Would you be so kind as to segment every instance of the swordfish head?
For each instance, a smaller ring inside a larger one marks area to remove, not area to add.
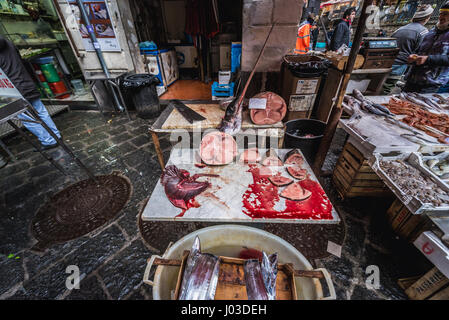
[[[242,102],[239,103],[239,98],[237,97],[232,100],[232,101],[227,107],[223,118],[218,128],[219,131],[226,133],[232,136],[236,134],[240,131],[242,122]]]

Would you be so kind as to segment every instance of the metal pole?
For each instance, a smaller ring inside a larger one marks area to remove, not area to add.
[[[343,98],[345,94],[350,77],[352,72],[362,39],[366,21],[368,16],[366,12],[367,7],[371,4],[373,0],[364,0],[360,17],[358,23],[352,46],[344,72],[342,76],[343,78],[338,93],[337,98],[326,126],[325,131],[318,150],[313,166],[313,170],[316,176],[321,176],[321,169],[325,159],[334,135],[343,110],[342,106]]]
[[[78,5],[85,25],[87,29],[91,39],[98,58],[104,72],[107,78],[110,79],[110,74],[105,61],[99,44],[95,35],[93,27],[90,23],[89,19],[85,10],[84,5],[82,0],[77,0]],[[113,87],[110,87],[109,83],[107,83],[111,91],[112,91],[113,97],[119,110],[122,112],[124,111],[124,107],[121,104]]]
[[[29,136],[24,133],[22,129],[15,124],[12,120],[8,120],[7,122],[34,147],[36,149],[41,153],[41,155],[54,165],[59,171],[65,175],[67,175],[67,174],[61,166],[53,160],[54,159],[46,154],[47,153],[42,152],[40,148],[31,140]]]
[[[40,120],[40,118],[37,112],[31,104],[27,105],[29,111],[31,114],[44,128],[57,142],[71,157],[78,165],[78,166],[86,172],[91,179],[96,180],[96,178],[94,174],[92,174],[90,170],[75,156],[70,148],[50,129],[44,121]]]

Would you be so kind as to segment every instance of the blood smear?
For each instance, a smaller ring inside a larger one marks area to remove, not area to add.
[[[253,177],[253,183],[249,185],[247,190],[243,195],[243,204],[244,208],[243,212],[252,218],[270,218],[293,219],[303,219],[326,220],[332,219],[332,205],[321,186],[317,182],[307,179],[298,182],[302,187],[312,192],[312,194],[308,199],[301,201],[296,201],[285,199],[286,210],[280,211],[275,210],[274,207],[280,200],[279,193],[279,188],[270,183],[268,179],[260,175],[259,168],[255,165],[251,165],[249,170]]]
[[[187,209],[182,209],[181,213],[175,216],[175,218],[179,217],[183,217],[186,211],[190,209],[191,208],[196,208],[200,207],[200,204],[194,199],[196,198],[192,198],[185,204],[187,205]]]

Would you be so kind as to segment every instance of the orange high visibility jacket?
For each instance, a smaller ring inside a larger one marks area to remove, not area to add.
[[[305,21],[299,25],[296,43],[295,54],[304,54],[308,52],[309,51],[310,43],[310,33],[311,25],[307,20]]]

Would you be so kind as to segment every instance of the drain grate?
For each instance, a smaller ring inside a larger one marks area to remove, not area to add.
[[[331,241],[342,246],[345,239],[346,233],[346,227],[344,222],[342,219],[339,224],[266,224],[264,228],[265,231],[272,233],[282,238],[288,242],[293,246],[309,260],[316,259],[321,259],[329,256],[331,254],[327,251],[328,241]]]
[[[51,245],[57,243],[61,243],[78,238],[98,228],[114,218],[123,208],[131,197],[132,191],[132,187],[130,182],[127,177],[120,175],[117,171],[109,175],[97,176],[97,181],[90,179],[84,180],[74,184],[66,188],[50,198],[48,202],[39,209],[31,224],[31,233],[39,242],[31,249],[35,251],[43,251]]]

